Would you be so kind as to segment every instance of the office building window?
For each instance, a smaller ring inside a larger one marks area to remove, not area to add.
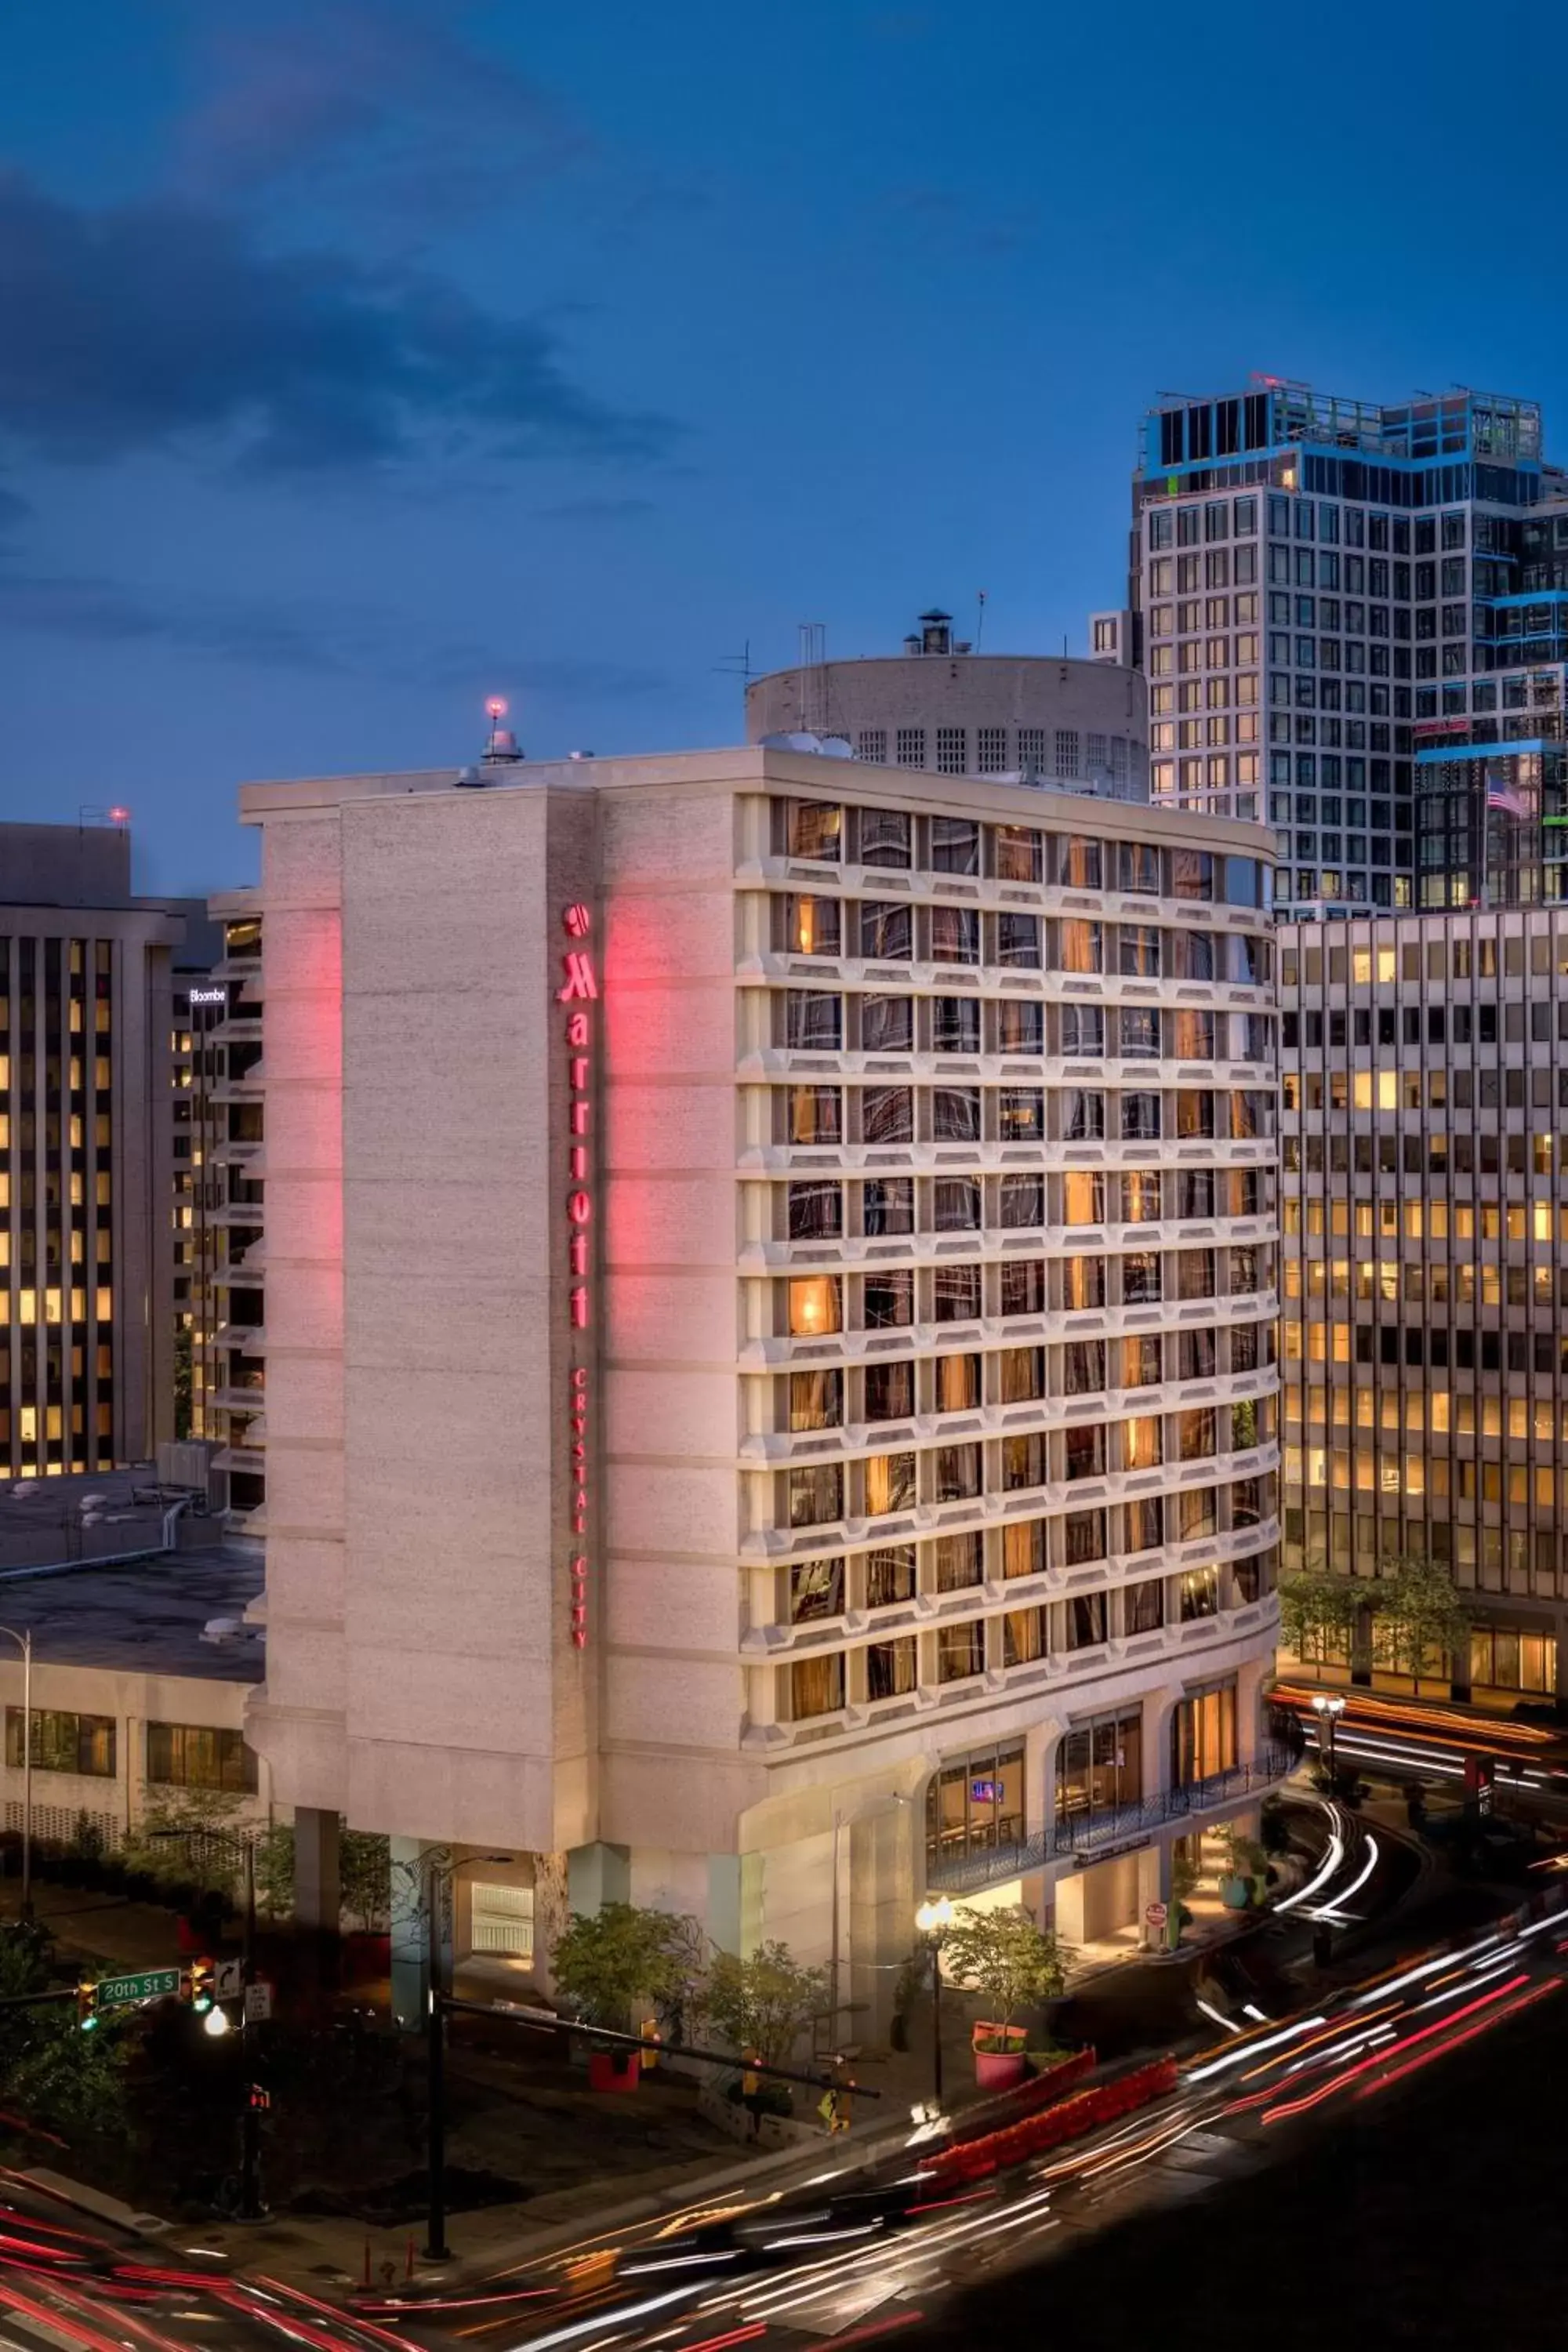
[[[31,1717],[31,1759],[36,1769],[108,1778],[117,1776],[117,1727],[114,1717],[34,1707]],[[5,1746],[7,1765],[19,1770],[23,1766],[23,1711],[20,1706],[5,1706]]]

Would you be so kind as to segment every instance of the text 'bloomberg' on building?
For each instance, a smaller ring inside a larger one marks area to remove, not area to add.
[[[268,1676],[247,1727],[297,1817],[305,1873],[338,1820],[391,1832],[403,1863],[434,1842],[511,1858],[460,1883],[458,1937],[533,1964],[563,1910],[618,1895],[693,1912],[729,1947],[775,1936],[823,1961],[837,1918],[840,1990],[881,2010],[928,1889],[1024,1900],[1076,1942],[1129,1928],[1169,1885],[1173,1848],[1255,1808],[1282,1765],[1261,1730],[1277,1622],[1276,1078],[1268,836],[1252,826],[983,779],[947,778],[755,747],[724,752],[252,785],[241,805],[264,835]]]

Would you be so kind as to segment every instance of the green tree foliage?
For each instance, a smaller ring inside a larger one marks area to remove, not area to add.
[[[957,1982],[984,1998],[995,2024],[1009,2025],[1019,2010],[1059,1996],[1065,1985],[1065,1964],[1055,1935],[1039,1929],[1022,1906],[981,1911],[962,1906],[942,1940],[943,1970]]]
[[[1281,1636],[1288,1646],[1300,1658],[1310,1654],[1321,1645],[1331,1650],[1348,1650],[1360,1609],[1372,1597],[1367,1589],[1346,1576],[1334,1573],[1321,1565],[1310,1565],[1279,1583]]]
[[[391,1873],[389,1839],[384,1834],[355,1831],[340,1827],[340,1913],[366,1932],[385,1928],[390,1916]],[[256,1858],[256,1880],[258,1907],[275,1919],[291,1916],[294,1902],[295,1835],[292,1824],[274,1823],[258,1839]]]
[[[826,2012],[831,2001],[827,1970],[797,1964],[784,1943],[764,1941],[749,1958],[721,1951],[713,1957],[700,1998],[703,2013],[722,2039],[767,2064],[786,2065],[798,2040],[815,2020]]]
[[[6,2096],[30,2119],[68,2137],[89,2135],[106,2138],[124,2137],[131,2124],[125,2081],[129,2050],[123,2027],[110,2020],[89,2034],[79,2032],[73,2011],[51,2008],[33,2013],[40,2021],[30,2028],[26,2048],[7,2071]]]
[[[692,1923],[676,1916],[614,1901],[592,1914],[574,1912],[554,1945],[552,1964],[556,1987],[589,2021],[616,2030],[627,2029],[640,2002],[664,2004],[679,1998],[692,1948]]]
[[[1457,1591],[1447,1570],[1424,1555],[1405,1555],[1393,1561],[1390,1572],[1380,1577],[1368,1594],[1373,1612],[1378,1661],[1391,1670],[1415,1676],[1449,1675],[1455,1656],[1464,1656],[1468,1642],[1472,1613]]]

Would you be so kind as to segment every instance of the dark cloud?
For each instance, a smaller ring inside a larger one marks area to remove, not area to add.
[[[537,519],[550,521],[584,523],[637,519],[657,511],[654,501],[635,496],[607,497],[584,496],[566,499],[534,509]]]
[[[187,202],[135,203],[97,212],[67,205],[13,171],[0,178],[0,436],[55,461],[100,461],[212,440],[255,470],[276,473],[351,469],[479,446],[514,457],[652,458],[670,444],[669,421],[602,404],[570,377],[555,336],[536,320],[500,318],[438,277],[364,266],[339,253],[264,253],[232,218]]]
[[[667,682],[657,673],[608,660],[521,658],[495,642],[434,640],[414,622],[383,611],[129,584],[101,577],[31,574],[0,569],[0,628],[106,644],[155,644],[245,666],[367,679],[385,685],[470,690],[477,704],[497,681],[537,693],[632,699],[661,691]]]
[[[314,198],[398,215],[447,216],[489,204],[510,190],[567,167],[589,153],[588,135],[561,100],[500,56],[479,48],[466,36],[463,0],[271,0],[264,6],[191,0],[183,7],[195,96],[172,142],[171,182],[185,193],[222,201],[296,184]]]

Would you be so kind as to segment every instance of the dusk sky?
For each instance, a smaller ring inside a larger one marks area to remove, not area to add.
[[[251,878],[254,847],[232,816],[243,778],[451,762],[474,756],[487,693],[509,695],[529,754],[680,748],[740,739],[739,651],[764,668],[794,660],[798,621],[822,620],[830,656],[893,651],[912,614],[934,600],[969,621],[984,588],[989,650],[1083,649],[1086,611],[1121,600],[1128,475],[1141,408],[1158,392],[1232,389],[1258,369],[1376,400],[1462,382],[1542,399],[1550,454],[1568,453],[1558,88],[1568,19],[1512,5],[1322,15],[1003,0],[942,8],[915,0],[611,0],[564,9],[529,0],[21,0],[0,30],[0,814],[74,820],[81,804],[131,803],[143,887],[196,891]]]

